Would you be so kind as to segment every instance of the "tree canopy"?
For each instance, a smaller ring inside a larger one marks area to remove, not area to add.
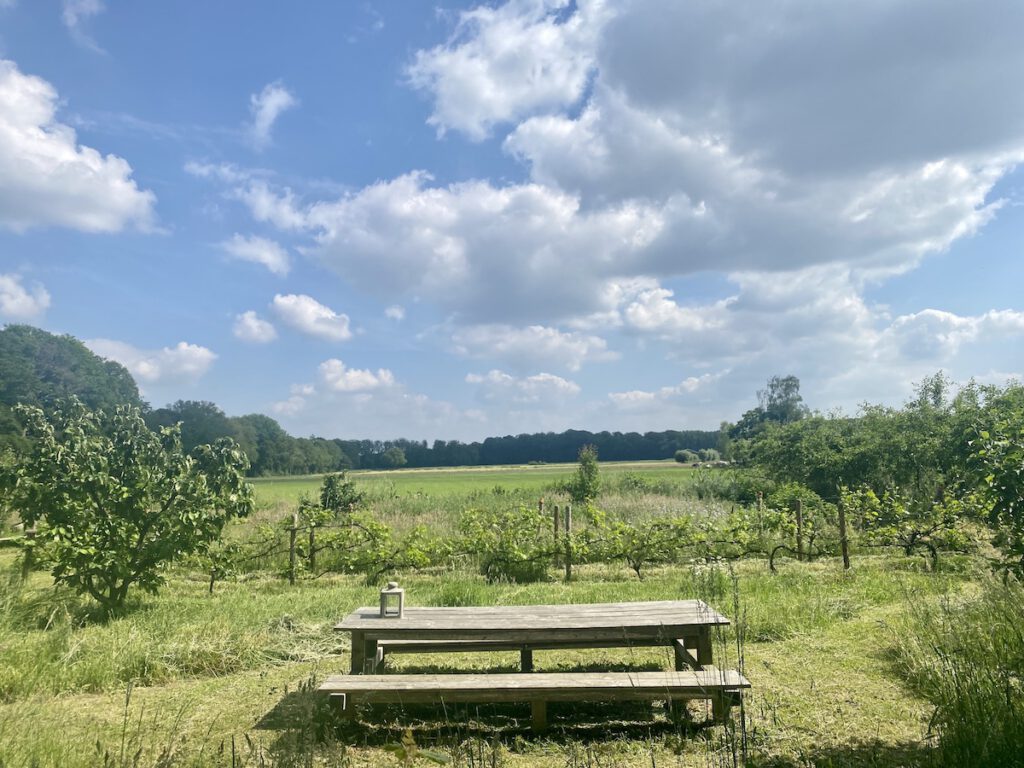
[[[12,410],[19,403],[48,409],[61,400],[74,396],[89,408],[110,411],[122,404],[145,407],[136,384],[130,373],[121,364],[96,356],[83,343],[69,335],[58,336],[28,325],[9,325],[0,330],[0,449],[7,447],[21,451],[26,448],[21,425]]]
[[[111,414],[91,410],[75,398],[46,412],[35,406],[18,406],[32,440],[30,452],[16,465],[9,503],[27,525],[38,527],[37,539],[51,565],[54,579],[94,598],[108,612],[122,607],[132,586],[154,593],[163,582],[162,567],[185,555],[205,551],[232,517],[248,515],[253,503],[251,487],[244,482],[247,458],[229,438],[185,452],[177,425],[150,431],[137,407],[117,406]]]

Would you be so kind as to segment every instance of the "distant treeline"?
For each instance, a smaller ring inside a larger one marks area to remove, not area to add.
[[[181,401],[147,414],[147,422],[152,428],[181,422],[185,448],[209,442],[223,436],[233,437],[249,455],[253,475],[310,474],[350,469],[389,469],[401,467],[429,467],[522,464],[533,462],[573,462],[582,446],[591,444],[597,447],[602,460],[643,460],[672,458],[678,449],[697,450],[716,447],[720,438],[719,431],[674,431],[639,433],[570,431],[487,438],[483,442],[391,440],[355,440],[291,437],[272,418],[257,414],[228,418],[213,402]]]
[[[148,425],[154,429],[180,422],[185,449],[224,437],[234,438],[249,455],[252,475],[325,473],[350,468],[442,467],[575,461],[582,445],[595,444],[603,461],[670,459],[678,449],[696,450],[719,447],[720,432],[695,430],[637,433],[572,431],[486,438],[483,442],[391,440],[387,441],[298,438],[289,435],[273,418],[260,414],[229,417],[214,403],[202,401],[181,401],[153,410],[143,401],[129,372],[120,364],[99,358],[74,337],[54,335],[30,326],[12,324],[0,330],[0,452],[6,447],[18,451],[26,445],[12,407],[23,403],[49,408],[74,394],[92,409],[110,410],[122,403],[142,408]]]
[[[580,430],[568,430],[561,433],[540,433],[488,438],[481,442],[464,443],[456,440],[451,441],[435,440],[431,445],[424,441],[397,440],[381,442],[373,441],[338,441],[348,455],[358,457],[360,467],[371,467],[392,448],[401,450],[409,467],[521,464],[533,462],[571,462],[577,459],[580,448],[586,445],[596,445],[601,459],[610,461],[670,459],[678,449],[696,450],[717,447],[720,432],[699,430],[628,433],[603,431],[596,433]]]

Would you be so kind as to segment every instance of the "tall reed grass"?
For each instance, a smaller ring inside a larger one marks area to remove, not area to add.
[[[935,761],[940,766],[1024,766],[1024,585],[1015,580],[1001,581],[993,577],[986,580],[976,594],[946,598],[938,602],[912,601],[909,620],[900,635],[896,659],[913,686],[936,706],[929,727],[936,743]]]

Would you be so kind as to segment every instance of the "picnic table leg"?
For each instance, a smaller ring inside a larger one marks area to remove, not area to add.
[[[363,641],[364,649],[363,655],[364,661],[364,665],[369,674],[377,674],[379,665],[383,662],[383,653],[378,644],[377,638],[372,637],[367,639],[365,636]]]
[[[533,661],[533,652],[531,648],[523,647],[521,650],[521,671],[525,673],[528,672],[532,672],[534,668]]]
[[[702,667],[711,665],[713,662],[712,645],[710,631],[710,627],[700,627],[696,640],[697,662]]]
[[[365,640],[364,633],[360,631],[353,631],[351,638],[351,665],[350,674],[364,674],[365,644]]]
[[[547,702],[542,700],[531,701],[531,724],[534,732],[540,732],[546,730],[547,726]]]
[[[731,706],[735,702],[731,693],[720,691],[716,691],[712,696],[712,719],[715,724],[724,724],[728,719]]]

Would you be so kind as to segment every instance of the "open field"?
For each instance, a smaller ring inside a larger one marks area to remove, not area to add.
[[[382,470],[358,470],[347,473],[359,488],[371,494],[387,493],[438,496],[492,491],[496,487],[539,494],[556,483],[567,480],[575,470],[576,463],[552,464]],[[670,460],[656,461],[601,463],[601,472],[606,483],[613,483],[625,473],[632,473],[653,481],[686,482],[693,469]],[[322,475],[260,478],[253,479],[259,505],[271,505],[277,502],[295,503],[301,494],[315,495],[319,488]]]

